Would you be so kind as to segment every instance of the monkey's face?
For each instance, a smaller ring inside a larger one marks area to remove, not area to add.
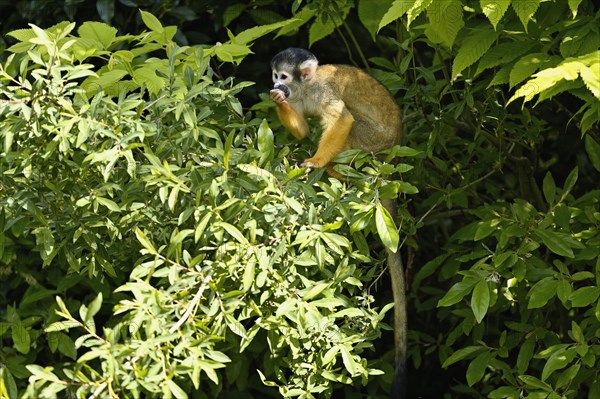
[[[277,70],[274,69],[272,72],[273,88],[280,90],[284,93],[286,98],[290,97],[292,93],[289,86],[293,83],[293,75],[285,69]]]
[[[272,98],[278,103],[290,98],[301,98],[303,85],[308,80],[312,79],[316,72],[318,61],[312,53],[306,50],[297,48],[289,48],[275,55],[271,61],[272,79],[274,84],[272,92]]]

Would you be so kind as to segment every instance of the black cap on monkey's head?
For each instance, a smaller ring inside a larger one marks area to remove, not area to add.
[[[272,70],[284,69],[293,70],[294,72],[294,78],[298,81],[300,81],[300,71],[298,67],[299,65],[308,60],[318,61],[315,55],[309,51],[301,48],[290,47],[276,54],[272,59],[270,65]]]

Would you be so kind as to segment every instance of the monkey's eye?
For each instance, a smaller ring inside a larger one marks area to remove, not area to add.
[[[282,74],[281,77],[281,79],[285,80],[289,77],[285,74]]]
[[[273,74],[273,78],[276,79],[278,79],[278,77],[277,73],[274,72]]]

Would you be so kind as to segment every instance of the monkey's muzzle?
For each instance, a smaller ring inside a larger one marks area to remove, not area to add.
[[[280,83],[275,83],[273,88],[276,89],[283,91],[284,94],[287,99],[290,95],[290,90],[287,85]]]

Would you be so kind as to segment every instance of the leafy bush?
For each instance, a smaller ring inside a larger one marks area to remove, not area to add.
[[[2,185],[3,273],[13,275],[8,296],[30,285],[14,308],[9,308],[1,328],[11,334],[2,351],[4,393],[17,398],[23,379],[31,375],[24,397],[60,397],[66,390],[80,397],[212,397],[246,389],[269,392],[266,387],[277,386],[282,396],[291,397],[331,392],[335,383],[350,384],[383,373],[368,362],[372,341],[380,337],[387,306],[376,307],[369,285],[381,273],[367,242],[370,233],[398,242],[398,234],[390,217],[377,200],[380,188],[390,198],[402,191],[415,191],[411,185],[388,181],[391,173],[412,168],[405,164],[395,166],[356,152],[349,154],[372,184],[357,184],[350,189],[336,180],[327,181],[288,165],[289,147],[275,151],[273,132],[266,121],[244,114],[235,94],[250,83],[216,80],[209,65],[212,56],[233,63],[249,53],[248,43],[283,24],[265,26],[240,33],[229,42],[211,47],[178,47],[172,40],[176,29],[162,26],[151,14],[141,12],[149,31],[136,36],[117,36],[116,30],[102,23],[86,22],[74,34],[75,23],[62,23],[45,30],[36,27],[11,33],[18,41],[2,70],[4,95]],[[410,156],[416,151],[394,149]],[[25,250],[27,262],[17,262]]]

